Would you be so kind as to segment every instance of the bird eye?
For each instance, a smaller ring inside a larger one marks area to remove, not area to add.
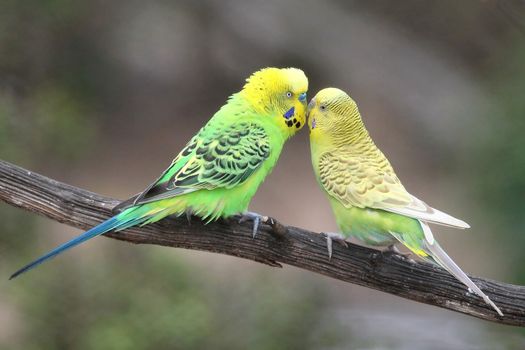
[[[288,91],[286,94],[287,97],[290,98],[291,98],[293,94],[291,93],[293,92]]]
[[[320,105],[321,112],[322,111],[326,111],[326,105]]]

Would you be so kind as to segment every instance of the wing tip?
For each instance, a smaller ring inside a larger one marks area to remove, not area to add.
[[[427,221],[440,225],[450,226],[455,228],[464,229],[469,229],[471,226],[466,222],[451,215],[438,210],[434,208],[432,208],[435,214],[428,218]]]
[[[464,229],[468,229],[472,227],[468,224],[468,223],[464,221],[459,219],[455,219],[456,222],[455,223],[457,228]]]
[[[141,194],[140,193],[138,194],[133,196],[123,201],[122,201],[114,207],[112,209],[112,214],[116,215],[133,206]]]

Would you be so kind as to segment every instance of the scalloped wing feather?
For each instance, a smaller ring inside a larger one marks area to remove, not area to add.
[[[383,210],[441,225],[459,228],[469,228],[468,224],[447,214],[435,209],[408,193],[396,175],[385,157],[380,153],[373,156],[361,155],[356,155],[349,152],[340,152],[336,155],[332,152],[323,153],[319,160],[319,172],[320,182],[325,190],[347,207],[353,206],[361,208],[371,208]]]
[[[128,207],[151,202],[193,192],[201,189],[232,188],[243,183],[260,167],[270,154],[270,140],[263,126],[253,122],[240,122],[229,125],[220,125],[215,124],[213,129],[205,127],[194,137],[190,141],[174,160],[169,168],[152,184],[141,193],[123,202],[115,207],[114,211],[120,211]]]

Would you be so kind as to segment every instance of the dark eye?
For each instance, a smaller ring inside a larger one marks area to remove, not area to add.
[[[287,97],[290,98],[291,98],[293,94],[291,93],[293,92],[288,91],[286,94]]]
[[[322,111],[326,111],[327,107],[326,109],[326,105],[320,105],[320,110]]]

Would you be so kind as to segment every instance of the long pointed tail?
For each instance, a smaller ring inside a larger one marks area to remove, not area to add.
[[[453,261],[433,238],[430,228],[425,222],[420,222],[425,234],[425,238],[426,248],[435,262],[445,269],[479,296],[501,316],[503,316],[503,314],[499,308],[494,304],[486,294],[482,292],[478,286],[465,274],[457,264]]]
[[[150,217],[144,207],[132,207],[94,227],[71,240],[59,246],[20,269],[10,276],[10,280],[32,269],[50,259],[90,239],[113,230],[121,230],[143,223]]]

